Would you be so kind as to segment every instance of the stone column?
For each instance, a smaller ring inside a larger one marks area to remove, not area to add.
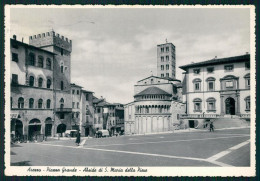
[[[224,97],[225,96],[221,95],[221,100],[220,104],[221,110],[221,115],[222,115],[226,114],[224,112],[225,103],[224,105]]]
[[[239,115],[240,115],[240,95],[238,94],[236,98],[237,98],[237,102],[236,100],[237,104],[236,105],[237,107],[236,111],[237,110],[236,114]]]

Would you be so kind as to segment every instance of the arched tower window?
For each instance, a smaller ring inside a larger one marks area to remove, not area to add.
[[[38,56],[38,67],[44,68],[43,67],[43,57],[42,56]]]
[[[34,108],[34,100],[35,99],[31,98],[29,100],[29,108],[32,109]]]
[[[61,68],[60,66],[61,70],[61,73],[64,73],[64,65],[65,64],[61,63]]]
[[[24,108],[24,98],[20,97],[18,100],[18,108],[20,109]]]
[[[46,68],[50,70],[51,70],[51,64],[52,66],[51,59],[49,58],[47,58],[46,63]]]
[[[35,54],[31,53],[29,55],[29,65],[35,66]]]
[[[38,87],[42,87],[43,83],[43,79],[41,78],[39,78],[38,81]]]
[[[31,76],[29,78],[29,86],[33,87],[34,85],[34,78],[35,77]]]
[[[41,109],[42,109],[43,100],[41,99],[39,99],[38,102],[38,108]]]
[[[49,79],[47,79],[47,88],[51,88],[51,80]]]
[[[48,106],[46,106],[49,110],[51,106],[51,101],[52,100],[48,99],[46,105]]]
[[[61,81],[60,86],[61,90],[65,89],[64,88],[64,84],[63,81]]]
[[[62,97],[60,100],[60,108],[63,109],[64,107],[64,99]]]

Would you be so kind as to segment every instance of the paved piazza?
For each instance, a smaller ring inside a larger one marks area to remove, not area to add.
[[[75,139],[67,140],[51,140],[39,143],[26,143],[16,144],[11,147],[11,165],[16,166],[206,166],[213,167],[218,166],[222,167],[241,166],[250,166],[250,128],[242,129],[217,130],[213,133],[203,131],[199,132],[171,133],[166,134],[146,135],[126,136],[106,138],[95,138],[91,139],[83,138],[80,146],[75,146]]]

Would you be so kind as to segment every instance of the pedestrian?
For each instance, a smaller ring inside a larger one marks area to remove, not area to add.
[[[77,130],[76,141],[77,146],[79,146],[80,142],[80,132],[78,131]]]
[[[214,126],[212,121],[210,124],[210,133],[211,131],[214,132]]]

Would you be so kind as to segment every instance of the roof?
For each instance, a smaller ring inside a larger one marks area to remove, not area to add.
[[[54,53],[41,48],[31,45],[25,43],[14,39],[10,39],[13,44],[15,42],[27,47],[36,49],[50,54],[55,55],[57,54]]]
[[[153,75],[151,76],[150,76],[141,80],[138,81],[138,82],[148,79],[152,77],[160,79],[162,79],[170,81],[177,81],[182,82],[180,80],[173,78],[167,77],[169,78],[165,77],[158,77]]]
[[[149,95],[172,95],[168,93],[161,89],[157,87],[150,87],[148,88],[147,88],[134,96]]]
[[[245,54],[247,55],[242,55],[238,56],[228,57],[219,59],[215,59],[199,62],[185,65],[178,67],[184,70],[186,70],[188,68],[203,66],[219,64],[227,63],[240,62],[246,61],[250,61],[250,54]]]
[[[84,88],[74,83],[71,83],[70,85],[75,87]]]
[[[95,93],[92,91],[84,90],[84,89],[81,91],[88,93]]]

